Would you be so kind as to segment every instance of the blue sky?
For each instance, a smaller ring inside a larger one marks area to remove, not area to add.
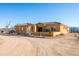
[[[1,4],[0,2],[0,27],[5,27],[9,22],[10,20],[11,24],[10,26],[14,26],[16,24],[21,23],[25,23],[29,22],[33,23],[42,22],[60,22],[65,24],[69,26],[78,27],[79,27],[79,4],[57,4],[53,3],[49,4],[51,3],[47,4],[42,4],[38,3],[40,4],[36,3],[38,4],[31,3],[27,4],[29,3],[23,4],[10,4],[6,3],[8,4],[2,4],[4,3]]]

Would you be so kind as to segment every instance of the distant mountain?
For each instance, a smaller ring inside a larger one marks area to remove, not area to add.
[[[72,32],[79,31],[79,27],[70,27],[70,32]]]

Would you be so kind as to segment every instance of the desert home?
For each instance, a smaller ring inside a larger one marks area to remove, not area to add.
[[[37,35],[50,36],[55,36],[61,34],[65,34],[69,32],[69,27],[68,26],[61,23],[55,22],[47,22],[43,23],[37,23],[35,26],[36,30],[37,31],[33,33]]]
[[[15,26],[16,28],[16,32],[19,33],[27,33],[29,32],[34,35],[49,36],[56,36],[60,34],[64,34],[69,33],[69,27],[68,26],[58,22],[47,22],[43,23],[32,24],[26,23],[28,24],[19,24]]]
[[[15,31],[16,29],[17,34],[25,34],[35,31],[33,29],[34,25],[29,23],[24,23],[26,24],[17,24],[15,27]]]

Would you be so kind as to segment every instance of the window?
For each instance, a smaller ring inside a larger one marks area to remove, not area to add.
[[[49,29],[44,29],[43,32],[49,32]]]
[[[42,27],[38,27],[38,32],[42,32]]]
[[[49,29],[53,32],[54,32],[58,29],[55,27],[51,27],[51,29]]]

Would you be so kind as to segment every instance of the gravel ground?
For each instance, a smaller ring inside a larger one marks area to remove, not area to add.
[[[52,38],[39,38],[31,37],[17,36],[12,36],[0,35],[0,55],[5,56],[79,56],[79,37],[78,39],[79,35],[79,34],[75,33],[76,34],[72,33],[67,34],[65,35]]]

